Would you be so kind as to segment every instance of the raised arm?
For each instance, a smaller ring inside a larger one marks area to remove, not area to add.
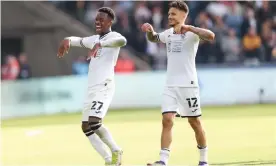
[[[146,32],[147,38],[149,41],[154,42],[159,42],[161,41],[160,38],[159,34],[155,32],[151,24],[147,23],[144,23],[141,28],[143,32]]]
[[[213,41],[215,38],[215,34],[211,31],[210,30],[197,27],[196,27],[189,25],[182,25],[181,30],[182,33],[186,33],[184,32],[188,31],[192,32],[198,35],[200,39],[208,41]]]
[[[160,41],[158,37],[158,34],[155,32],[146,32],[147,36],[147,39],[152,42],[159,42]]]
[[[190,31],[196,34],[200,37],[200,39],[208,41],[213,41],[215,38],[215,34],[211,31],[207,29],[200,28],[198,27],[190,26]]]

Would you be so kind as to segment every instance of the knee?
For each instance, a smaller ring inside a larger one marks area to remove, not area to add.
[[[191,127],[196,130],[201,128],[201,122],[199,118],[197,117],[191,117],[193,118],[188,118],[188,121]]]
[[[87,137],[93,134],[94,134],[94,132],[90,127],[88,123],[89,122],[82,122],[82,123],[81,127],[83,132]]]
[[[102,125],[102,123],[101,119],[93,117],[90,117],[88,123],[88,124],[91,130],[92,129],[94,131],[98,130]]]
[[[99,129],[101,127],[102,123],[101,124],[101,119],[95,118],[88,118],[90,119],[86,122],[82,122],[82,126],[81,124],[82,130],[86,136],[89,136],[95,133],[95,131]]]
[[[163,116],[162,122],[163,128],[172,128],[174,123],[174,113],[173,115],[165,114]]]

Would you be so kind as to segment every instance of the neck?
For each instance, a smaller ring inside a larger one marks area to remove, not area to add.
[[[174,28],[174,32],[179,33],[181,32],[181,29],[182,25],[186,25],[183,23],[182,24],[178,24],[173,27]]]
[[[107,30],[106,31],[101,33],[100,36],[103,36],[111,31],[111,28]]]

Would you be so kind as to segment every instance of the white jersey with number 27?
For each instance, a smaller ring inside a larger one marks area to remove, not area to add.
[[[111,82],[114,78],[114,68],[117,62],[118,57],[120,49],[120,47],[103,47],[98,50],[96,57],[91,57],[89,66],[88,79],[88,87],[92,87],[93,86],[105,82],[103,81],[111,80]],[[92,49],[96,42],[103,41],[118,37],[122,37],[123,36],[119,33],[112,31],[114,32],[110,32],[105,35],[101,37],[99,35],[95,35],[88,37],[83,38],[81,42],[81,45],[86,48]]]
[[[196,55],[198,48],[200,39],[199,36],[191,32],[187,32],[184,34],[175,34],[173,28],[171,28],[164,31],[165,32],[158,33],[157,37],[159,41],[166,44],[167,50],[167,60],[168,58],[167,67],[167,75],[166,86],[173,87],[198,87],[198,81],[195,62]]]

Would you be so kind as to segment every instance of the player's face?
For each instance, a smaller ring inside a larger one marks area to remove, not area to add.
[[[101,34],[106,32],[109,31],[112,24],[112,20],[111,19],[107,14],[102,12],[98,12],[95,20],[95,26],[96,32],[97,34]]]
[[[183,24],[186,18],[187,14],[185,12],[175,8],[170,8],[168,14],[168,22],[170,27],[174,27],[179,24]]]

